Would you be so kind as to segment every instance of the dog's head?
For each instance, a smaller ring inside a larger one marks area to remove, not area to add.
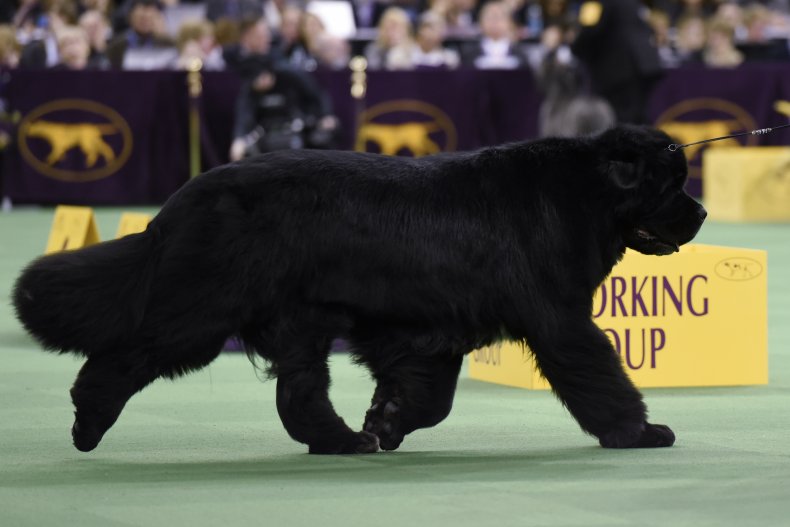
[[[648,127],[620,126],[602,133],[594,141],[594,147],[598,149],[601,170],[616,199],[614,211],[625,245],[643,254],[664,255],[676,252],[679,246],[691,241],[699,230],[707,214],[704,208],[684,191],[687,174],[687,163],[682,151],[669,152],[666,147],[673,141],[665,133]]]

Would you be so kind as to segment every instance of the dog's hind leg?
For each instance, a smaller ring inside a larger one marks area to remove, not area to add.
[[[158,372],[146,364],[131,360],[126,356],[116,356],[106,355],[89,358],[80,371],[70,393],[75,407],[75,419],[72,429],[73,445],[79,450],[85,452],[93,450],[99,443],[106,432],[116,421],[129,398],[157,378]]]
[[[265,356],[274,363],[272,370],[277,376],[276,400],[278,413],[287,432],[294,440],[308,445],[310,454],[341,454],[372,453],[379,450],[378,437],[366,432],[355,432],[336,414],[328,395],[330,378],[327,360],[332,339],[331,333],[327,327],[319,328],[325,324],[332,327],[333,314],[309,313],[306,308],[299,321],[295,324],[291,321],[285,322],[286,331],[276,329],[271,333],[277,337],[271,339],[267,346],[270,350]]]
[[[377,383],[370,407],[365,416],[364,430],[376,434],[379,438],[381,448],[387,450],[397,449],[406,435],[418,429],[434,426],[442,421],[451,411],[458,377],[463,359],[463,353],[420,353],[420,345],[414,341],[383,340],[377,345],[369,342],[357,351],[360,355],[360,361],[368,365]]]
[[[104,435],[115,423],[124,407],[130,398],[160,376],[173,378],[206,365],[216,358],[221,350],[221,341],[216,345],[197,351],[193,350],[178,360],[173,360],[173,354],[160,350],[148,350],[144,353],[134,354],[102,355],[90,357],[83,366],[70,392],[75,409],[75,419],[72,429],[72,435],[75,447],[84,452],[94,450]],[[170,362],[162,362],[162,357],[170,357]]]
[[[567,322],[574,330],[557,335],[554,339],[531,340],[530,344],[540,369],[555,393],[579,423],[582,429],[598,438],[601,446],[610,448],[661,447],[672,446],[676,437],[667,426],[647,423],[646,408],[640,393],[625,373],[620,359],[606,335],[589,319]]]

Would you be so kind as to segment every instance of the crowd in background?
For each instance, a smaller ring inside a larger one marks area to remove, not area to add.
[[[7,67],[79,69],[184,69],[198,57],[206,69],[233,67],[233,61],[250,50],[268,54],[301,70],[346,68],[351,55],[364,54],[370,67],[396,70],[436,67],[519,68],[539,65],[546,52],[575,40],[585,2],[569,0],[313,0],[27,0],[4,0],[0,9],[0,65]],[[745,61],[790,60],[790,0],[751,1],[715,0],[656,0],[643,2],[642,16],[649,24],[664,68],[694,63],[717,67],[733,67]]]

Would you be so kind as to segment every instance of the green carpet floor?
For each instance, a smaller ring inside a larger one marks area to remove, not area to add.
[[[621,451],[604,450],[583,433],[550,394],[512,389],[461,378],[453,414],[438,427],[409,435],[399,451],[365,456],[320,457],[307,455],[305,447],[292,441],[280,425],[274,405],[274,382],[262,383],[244,356],[225,354],[207,369],[175,382],[158,382],[133,399],[97,451],[84,455],[70,445],[72,410],[67,391],[80,364],[75,358],[42,353],[17,325],[9,305],[9,289],[21,266],[44,249],[53,210],[31,209],[0,215],[0,526],[284,526],[533,526],[790,526],[790,226],[706,224],[697,241],[769,250],[769,321],[770,385],[761,387],[644,390],[654,422],[671,424],[679,439],[672,449]],[[373,388],[364,371],[339,354],[332,359],[333,399],[338,410],[350,424],[359,427]],[[115,233],[119,210],[100,210],[97,215],[103,240]]]

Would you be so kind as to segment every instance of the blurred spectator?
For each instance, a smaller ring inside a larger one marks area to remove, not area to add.
[[[110,67],[109,61],[106,55],[107,44],[110,33],[109,23],[105,16],[99,10],[90,10],[83,13],[79,20],[79,25],[87,35],[90,47],[89,66],[96,69],[106,69]]]
[[[358,29],[363,29],[376,28],[383,13],[388,6],[388,3],[376,0],[355,0],[352,4],[354,11],[355,22]]]
[[[14,28],[9,25],[0,25],[0,68],[16,68],[19,62],[20,52],[21,48],[16,38]]]
[[[346,40],[326,33],[324,33],[317,38],[313,52],[318,68],[337,70],[347,68],[350,60],[350,45]]]
[[[469,66],[473,66],[479,69],[512,69],[523,68],[527,66],[527,57],[519,48],[514,40],[514,24],[511,18],[509,9],[505,3],[497,1],[492,1],[484,5],[480,13],[480,26],[482,38],[477,42],[467,45],[463,51],[463,64]]]
[[[403,63],[409,62],[413,68],[440,68],[453,69],[459,66],[460,60],[459,54],[455,50],[449,49],[443,46],[446,30],[446,25],[444,19],[439,13],[429,10],[422,14],[419,20],[415,44],[411,46],[409,58],[401,59]]]
[[[263,0],[206,0],[206,18],[214,23],[219,19],[224,18],[239,21],[250,18],[258,18],[263,16],[264,3]]]
[[[255,19],[246,19],[241,22],[239,32],[239,43],[225,48],[223,55],[227,67],[237,72],[243,77],[248,79],[261,68],[260,63],[276,62],[276,57],[272,49],[272,38],[270,28],[262,17]]]
[[[741,43],[740,48],[747,61],[784,61],[790,59],[790,55],[788,51],[787,31],[777,32],[774,28],[774,13],[760,4],[752,3],[744,10],[743,19],[745,30],[745,40]]]
[[[364,54],[370,69],[399,69],[410,68],[410,51],[412,43],[411,30],[411,23],[406,12],[398,7],[391,7],[384,12],[379,23],[377,39],[366,47]]]
[[[659,55],[654,43],[653,33],[650,26],[642,16],[642,6],[633,0],[601,0],[585,2],[579,10],[579,32],[572,46],[573,52],[586,66],[591,76],[593,91],[611,104],[620,123],[643,124],[647,122],[646,108],[650,94],[662,71]]]
[[[213,26],[210,22],[197,20],[184,22],[179,29],[176,44],[179,54],[174,67],[181,70],[189,69],[195,60],[200,60],[203,69],[211,71],[223,70],[225,66],[220,47],[216,43]]]
[[[297,69],[308,71],[315,69],[316,62],[309,52],[303,36],[303,22],[304,14],[303,10],[294,5],[287,5],[281,13],[281,23],[279,29],[279,37],[280,52],[286,62]]]
[[[113,68],[136,69],[153,69],[162,68],[172,61],[175,54],[173,47],[173,41],[163,33],[164,20],[162,13],[163,5],[157,0],[133,0],[128,14],[129,29],[114,37],[107,46],[106,54]]]
[[[568,0],[540,0],[540,4],[542,9],[542,18],[544,26],[552,26],[565,27],[573,23],[573,18],[568,7]]]
[[[698,17],[704,20],[713,15],[716,9],[719,0],[676,0],[669,5],[670,9],[669,14],[673,24],[677,25],[682,18]]]
[[[443,15],[447,25],[447,30],[448,36],[459,38],[475,36],[478,32],[474,14],[478,0],[434,0],[431,5],[431,9]]]
[[[655,44],[657,50],[663,67],[675,67],[679,65],[681,60],[677,52],[670,39],[670,31],[671,29],[669,16],[663,11],[654,10],[650,12],[648,20],[654,34]]]
[[[710,67],[734,67],[740,65],[744,60],[743,55],[735,48],[734,41],[734,29],[725,21],[717,19],[709,21],[708,28],[706,45],[703,54],[704,63]]]
[[[39,39],[43,37],[43,32],[47,31],[48,23],[46,19],[46,9],[41,0],[21,0],[18,8],[13,18],[13,24],[17,31],[17,38],[23,46],[35,38]]]
[[[53,0],[49,2],[42,2],[37,5],[46,10],[37,16],[34,28],[30,31],[20,30],[17,34],[18,39],[21,35],[29,40],[23,46],[20,58],[20,68],[29,69],[41,69],[54,66],[60,62],[57,38],[58,33],[64,26],[76,24],[76,7],[73,3],[62,0]],[[28,13],[36,13],[35,8]],[[23,26],[29,22],[23,21]]]
[[[110,0],[79,0],[79,6],[81,11],[97,11],[105,16],[108,16],[114,3]]]
[[[718,5],[715,16],[718,19],[727,23],[734,29],[736,42],[742,41],[746,40],[746,28],[744,24],[743,14],[743,10],[737,2],[733,1],[725,1]]]
[[[238,98],[235,112],[234,137],[229,156],[234,161],[248,155],[285,149],[314,148],[327,148],[332,146],[338,122],[331,114],[329,98],[316,87],[311,78],[304,73],[277,66],[269,60],[257,61],[257,70],[252,72],[250,80],[243,86]]]
[[[67,26],[62,28],[58,31],[57,38],[60,61],[53,69],[72,70],[85,70],[89,67],[90,47],[88,37],[84,30],[78,26]]]
[[[702,62],[702,55],[706,40],[706,31],[705,22],[701,17],[692,16],[680,20],[677,25],[675,46],[678,58],[681,64],[697,64]]]

